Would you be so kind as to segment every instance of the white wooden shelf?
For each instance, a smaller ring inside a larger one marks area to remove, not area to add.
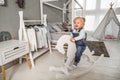
[[[47,52],[48,50],[49,52],[49,48],[43,48],[45,49],[41,49],[36,52],[33,53],[33,59],[35,59],[41,55]]]
[[[19,11],[20,22],[19,35],[19,40],[24,40],[28,42],[29,43],[28,35],[27,34],[25,26],[25,22],[34,22],[32,23],[37,22],[41,22],[42,24],[42,20],[24,20],[23,17],[23,11]],[[40,52],[36,52],[32,53],[30,49],[30,45],[28,45],[30,55],[30,59],[31,61],[32,67],[35,67],[34,63],[34,59],[38,57],[43,54],[49,50],[49,48],[45,49],[46,48],[39,50],[41,51],[37,50]],[[48,16],[44,15],[40,17],[44,18],[43,19],[43,23],[45,26],[47,22],[46,21],[46,17]]]
[[[41,22],[41,20],[24,20],[24,22]]]

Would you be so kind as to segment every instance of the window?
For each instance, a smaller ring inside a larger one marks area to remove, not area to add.
[[[120,0],[116,0],[118,1],[115,3],[115,8],[120,8]]]
[[[120,0],[78,0],[81,4],[83,7],[83,9],[84,11],[86,7],[86,11],[83,12],[83,15],[85,15],[86,21],[85,25],[85,29],[89,31],[95,31],[95,30],[98,26],[104,17],[106,13],[109,9],[110,8],[110,4],[111,2],[115,4],[113,6],[114,10],[116,9],[115,8],[119,7],[120,9]],[[120,22],[120,14],[118,10],[117,12],[116,10],[117,14],[116,13],[117,17],[119,20]],[[80,14],[80,12],[78,13],[79,12],[76,13],[77,15]],[[86,5],[83,6],[84,3]]]
[[[95,16],[90,16],[92,15],[84,17],[86,18],[85,26],[85,30],[92,31],[96,28],[94,26]]]
[[[82,7],[83,5],[83,0],[77,0]],[[75,7],[76,8],[80,8],[78,4],[76,2]]]
[[[108,9],[110,6],[111,2],[115,4],[112,6],[116,6],[114,7],[119,6],[120,7],[120,6],[119,4],[118,6],[118,2],[120,4],[120,1],[120,0],[101,0],[101,9]]]
[[[96,9],[96,1],[98,0],[86,0],[86,10],[92,10]]]

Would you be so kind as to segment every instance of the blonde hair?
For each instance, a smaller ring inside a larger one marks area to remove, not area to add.
[[[84,22],[85,22],[85,18],[83,17],[77,17],[75,18],[74,18],[73,22],[74,22],[78,19],[82,19],[83,21]]]

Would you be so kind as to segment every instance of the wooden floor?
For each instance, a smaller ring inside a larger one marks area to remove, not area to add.
[[[63,55],[56,51],[53,51],[53,54],[51,54],[48,52],[43,55],[39,57],[35,60],[35,68],[34,68],[30,70],[29,69],[27,65],[28,64],[24,62],[23,64],[18,64],[6,70],[6,80],[58,80],[60,79],[56,79],[56,75],[60,75],[61,73],[63,76],[63,73],[59,72],[53,72],[49,71],[49,67],[52,66],[59,66],[64,65],[64,55]],[[107,46],[107,50],[108,50],[110,56],[109,58],[107,57],[102,58],[95,66],[94,68],[93,68],[88,72],[83,75],[80,75],[79,77],[68,79],[71,80],[120,80],[120,41],[105,41],[105,45]],[[83,63],[88,66],[85,66],[84,67],[83,64],[78,65],[80,66],[83,66],[83,67],[82,67],[79,69],[73,72],[73,74],[76,74],[78,72],[84,72],[84,70],[89,69],[90,64],[85,63]],[[98,58],[98,56],[93,56],[94,59]],[[61,80],[67,80],[66,78],[64,79],[64,78]],[[82,62],[83,61],[79,62],[82,63]],[[0,79],[1,80],[1,76]]]
[[[29,69],[26,62],[25,62],[22,64],[18,64],[6,70],[6,80],[115,80],[120,80],[120,41],[114,41],[108,40],[110,41],[104,41],[105,45],[110,56],[111,57],[105,57],[101,58],[101,60],[97,62],[95,66],[90,69],[92,63],[90,63],[82,59],[79,64],[79,68],[75,69],[72,71],[71,72],[73,75],[67,77],[68,78],[63,78],[67,76],[66,74],[66,76],[63,73],[59,72],[53,72],[49,71],[49,67],[54,66],[62,66],[64,65],[64,61],[65,57],[57,51],[53,51],[53,53],[51,54],[48,52],[43,55],[39,57],[35,60],[35,68]],[[94,41],[95,39],[88,35],[88,40],[90,40]],[[93,59],[95,60],[100,57],[98,56],[92,56]],[[91,69],[86,73],[82,74],[82,72],[87,71],[85,70]],[[85,52],[86,53],[90,53],[90,52],[87,48]],[[72,79],[72,76],[76,74],[77,75],[76,78],[75,75]],[[60,76],[64,76],[62,79],[60,79]],[[77,73],[81,74],[83,75],[78,75],[77,74]],[[0,75],[0,80],[1,80],[1,76]],[[41,52],[37,52],[38,54]]]

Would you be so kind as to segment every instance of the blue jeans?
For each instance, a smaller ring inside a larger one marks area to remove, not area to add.
[[[77,50],[75,54],[75,59],[73,60],[77,63],[79,63],[80,59],[82,55],[82,54],[86,48],[86,44],[85,46],[76,45],[76,50]]]

